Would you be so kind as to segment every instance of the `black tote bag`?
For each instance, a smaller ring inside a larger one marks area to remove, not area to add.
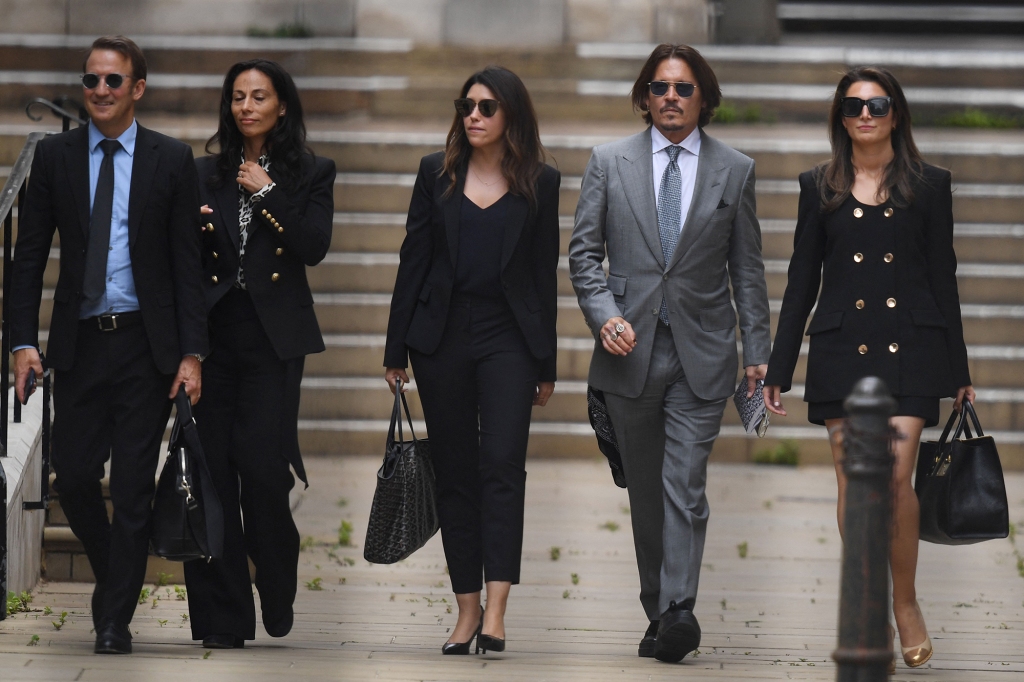
[[[920,504],[920,539],[937,544],[960,545],[1007,537],[1009,532],[1008,506],[1002,470],[995,442],[991,436],[985,436],[973,406],[965,400],[960,414],[952,413],[938,441],[921,442],[919,451],[915,487]],[[967,421],[969,416],[977,435],[973,438]],[[959,415],[959,421],[951,439],[948,438]]]
[[[401,381],[396,381],[395,400],[388,433],[384,460],[377,474],[377,483],[369,518],[363,556],[370,563],[390,564],[403,560],[423,546],[440,529],[436,505],[436,484],[427,439],[416,440],[406,398],[401,389]],[[404,441],[401,412],[403,408],[409,425],[411,440]],[[394,439],[397,424],[398,440]]]
[[[169,451],[158,481],[153,507],[150,553],[172,561],[209,560],[222,557],[224,524],[222,507],[211,478],[191,409],[191,402],[182,388],[175,397],[176,413],[169,441]]]

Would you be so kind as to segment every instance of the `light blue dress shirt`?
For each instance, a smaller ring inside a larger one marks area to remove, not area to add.
[[[130,127],[117,138],[123,148],[114,152],[114,188],[108,257],[106,271],[106,293],[92,306],[83,305],[80,311],[80,319],[104,314],[137,311],[139,307],[131,265],[129,242],[128,209],[134,156],[138,126],[134,120]],[[89,127],[89,153],[90,215],[94,201],[101,166],[104,154],[99,145],[105,139],[102,133],[90,122]]]

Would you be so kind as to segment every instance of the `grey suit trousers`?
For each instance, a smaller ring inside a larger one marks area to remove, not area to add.
[[[658,323],[648,373],[642,393],[636,399],[605,392],[606,402],[615,431],[626,477],[641,588],[640,599],[649,620],[658,620],[673,601],[692,611],[695,604],[709,512],[705,491],[708,458],[719,432],[727,399],[707,400],[698,397],[688,385],[670,328]]]

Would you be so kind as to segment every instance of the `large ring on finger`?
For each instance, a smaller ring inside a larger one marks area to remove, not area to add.
[[[613,341],[617,340],[619,338],[619,334],[616,332],[614,332],[609,335],[609,338]]]
[[[625,330],[625,326],[621,323],[616,323],[615,328],[615,332],[619,334],[623,333]]]

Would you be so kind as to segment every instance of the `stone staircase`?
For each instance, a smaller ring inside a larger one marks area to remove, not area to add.
[[[448,49],[418,49],[400,41],[238,39],[166,40],[140,40],[150,60],[151,80],[139,121],[192,143],[198,155],[213,129],[220,76],[233,61],[258,55],[279,59],[297,78],[309,116],[310,142],[317,154],[332,157],[338,165],[334,238],[326,260],[308,272],[327,351],[307,358],[300,413],[300,440],[305,455],[380,454],[392,402],[381,366],[389,305],[412,185],[420,156],[442,148],[458,86],[471,71],[488,63],[503,63],[523,75],[536,101],[545,145],[563,175],[560,205],[563,257],[567,249],[582,173],[593,145],[633,133],[643,127],[624,96],[649,46],[580,45],[576,49],[501,54]],[[1024,100],[1024,52],[966,52],[957,58],[941,50],[870,51],[839,46],[796,48],[712,48],[706,50],[722,82],[728,102],[742,107],[757,101],[763,118],[775,117],[775,124],[712,124],[709,132],[757,160],[757,197],[774,325],[785,286],[798,193],[795,177],[829,155],[823,122],[833,82],[844,64],[867,61],[889,64],[908,88],[915,114],[926,120],[949,110],[947,103],[988,102],[990,111],[1014,110],[1015,97]],[[1006,468],[1024,468],[1024,190],[1024,134],[1014,131],[958,131],[919,127],[917,140],[928,161],[954,170],[954,206],[961,300],[981,420],[996,436]],[[593,343],[574,298],[564,256],[559,269],[558,385],[548,407],[535,409],[529,449],[530,457],[600,457],[586,415],[586,377]],[[88,40],[62,36],[37,40],[16,49],[0,35],[0,111],[0,177],[5,177],[29,130],[55,126],[52,118],[33,125],[16,110],[30,97],[81,96],[73,82]],[[764,441],[747,437],[730,407],[712,458],[718,461],[750,461],[759,450],[775,447],[782,438],[798,442],[801,463],[831,462],[823,429],[808,424],[799,384],[788,398],[789,419],[775,419]],[[52,579],[90,579],[79,545],[66,528],[55,499],[46,532],[47,575]],[[46,327],[60,249],[54,244],[40,319]],[[152,578],[177,567],[152,563]],[[410,401],[416,420],[423,416],[414,389]],[[801,361],[794,381],[802,383],[805,363]]]

